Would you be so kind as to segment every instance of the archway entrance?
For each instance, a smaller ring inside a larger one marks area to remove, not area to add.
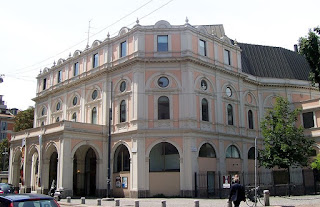
[[[11,182],[14,186],[17,191],[19,187],[19,183],[21,183],[21,177],[22,159],[22,154],[20,150],[21,149],[17,149],[14,155],[12,166],[13,173],[12,174],[12,180]]]
[[[51,186],[54,179],[55,185],[57,182],[57,168],[58,160],[58,156],[57,152],[53,152],[50,157],[49,170],[49,184],[48,182],[49,189]]]
[[[116,197],[129,197],[130,191],[130,185],[129,183],[131,182],[130,177],[130,154],[127,147],[125,145],[121,144],[122,145],[118,146],[116,150],[114,155],[113,172],[113,182],[111,183],[115,183],[115,185],[113,189],[113,195]]]
[[[97,167],[96,162],[97,160],[95,151],[89,146],[85,145],[87,146],[82,146],[78,148],[74,156],[73,163],[73,194],[79,196],[94,196],[96,193],[96,177]]]

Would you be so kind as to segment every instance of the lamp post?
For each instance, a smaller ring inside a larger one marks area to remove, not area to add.
[[[254,175],[255,179],[255,206],[257,206],[257,137],[255,137],[255,177]]]
[[[108,135],[108,155],[107,172],[107,196],[106,200],[112,200],[114,199],[110,198],[110,194],[111,176],[111,156],[111,131],[112,113],[112,98],[113,84],[111,81],[110,103],[109,114],[109,118]]]

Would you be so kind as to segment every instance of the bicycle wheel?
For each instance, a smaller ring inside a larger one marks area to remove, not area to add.
[[[257,199],[258,200],[260,204],[262,204],[263,207],[264,205],[264,197],[259,195]]]
[[[255,206],[254,205],[254,202],[252,198],[247,197],[246,200],[246,204],[251,207]]]

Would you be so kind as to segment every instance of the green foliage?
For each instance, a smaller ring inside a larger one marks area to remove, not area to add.
[[[311,80],[313,84],[318,83],[319,85],[319,91],[320,89],[320,36],[319,38],[320,32],[320,27],[316,27],[318,28],[314,28],[314,30],[309,30],[308,36],[306,37],[301,37],[299,40],[299,45],[300,51],[299,49],[300,54],[304,55],[306,58],[309,64],[311,69],[310,76],[310,80]]]
[[[9,143],[7,139],[5,139],[0,142],[0,171],[8,170],[9,162]]]
[[[261,124],[262,133],[264,138],[264,144],[263,142],[264,149],[259,150],[259,161],[260,165],[267,168],[271,168],[275,167],[289,169],[289,166],[295,165],[298,166],[307,166],[309,163],[309,158],[312,153],[312,145],[314,144],[314,140],[309,138],[305,138],[303,133],[303,129],[301,126],[296,128],[295,124],[297,117],[301,110],[300,109],[290,110],[290,106],[288,101],[281,97],[277,97],[275,105],[273,109],[268,111]]]
[[[319,172],[320,168],[320,154],[318,154],[316,158],[311,164],[311,168],[314,169],[318,170]]]
[[[24,111],[20,111],[15,117],[14,122],[14,132],[16,132],[27,129],[32,128],[33,128],[34,114],[34,107],[29,107],[28,109]]]

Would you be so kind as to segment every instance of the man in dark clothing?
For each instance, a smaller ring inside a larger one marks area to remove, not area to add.
[[[230,190],[229,201],[233,201],[235,207],[239,207],[241,201],[245,201],[245,191],[244,187],[240,184],[238,175],[235,175],[234,178],[234,185],[233,183]]]

